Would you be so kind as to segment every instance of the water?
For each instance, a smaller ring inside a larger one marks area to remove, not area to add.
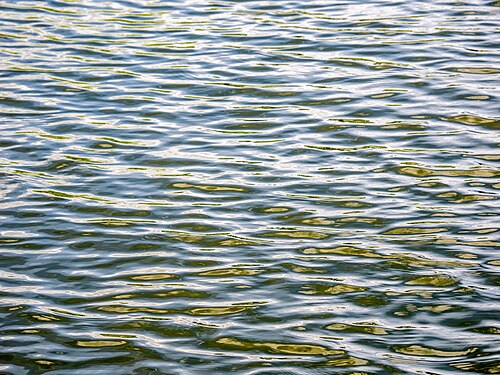
[[[499,1],[462,1],[226,1],[82,0],[34,1],[0,0],[0,255],[0,357],[2,374],[407,374],[500,373],[498,302],[499,237],[498,60]]]

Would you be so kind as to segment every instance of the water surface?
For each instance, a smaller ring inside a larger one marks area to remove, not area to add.
[[[499,1],[384,0],[346,1],[197,1],[0,0],[0,373],[5,374],[353,374],[422,374],[499,373],[499,208],[498,32],[500,7]]]

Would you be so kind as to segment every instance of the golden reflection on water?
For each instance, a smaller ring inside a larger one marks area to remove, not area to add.
[[[359,374],[386,373],[499,373],[496,345],[499,328],[496,320],[498,224],[498,99],[495,31],[499,2],[341,2],[313,1],[182,2],[66,0],[39,2],[0,0],[0,176],[0,251],[3,267],[0,273],[1,373],[78,373],[83,374],[215,373]]]

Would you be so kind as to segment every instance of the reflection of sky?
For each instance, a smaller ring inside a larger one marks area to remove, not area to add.
[[[359,150],[348,147],[339,140],[318,138],[315,132],[304,131],[320,125],[341,131],[349,127],[349,136],[358,139],[368,138],[377,143],[379,126],[415,126],[415,134],[446,148],[451,137],[457,154],[469,144],[488,142],[488,132],[473,132],[457,138],[461,125],[453,126],[464,105],[441,93],[455,90],[471,92],[470,113],[477,117],[467,121],[489,123],[496,114],[494,107],[481,105],[497,88],[482,76],[495,71],[487,48],[474,50],[467,33],[476,30],[475,15],[466,13],[480,2],[456,6],[456,18],[445,2],[342,2],[316,1],[299,3],[262,1],[210,4],[199,1],[170,2],[154,1],[111,2],[83,1],[77,4],[68,1],[62,13],[32,2],[15,2],[16,6],[41,24],[15,23],[18,12],[5,11],[4,18],[11,19],[12,43],[4,46],[4,65],[26,70],[23,79],[2,86],[1,96],[33,103],[48,111],[86,109],[86,113],[77,115],[78,123],[98,133],[154,125],[169,132],[170,143],[184,139],[198,142],[199,146],[174,145],[138,131],[127,138],[110,140],[100,135],[71,135],[60,143],[72,143],[72,150],[55,151],[47,160],[57,160],[69,152],[92,154],[87,167],[109,171],[117,176],[130,172],[129,166],[114,156],[114,146],[105,143],[116,143],[123,155],[135,155],[137,148],[150,149],[150,157],[207,160],[218,163],[227,160],[239,165],[253,163],[267,169],[262,175],[272,175],[276,169],[288,177],[319,174],[346,168],[352,172],[366,171],[373,167],[348,154]],[[316,152],[344,152],[336,164],[319,169],[315,163],[307,163],[309,152],[284,158],[297,144]],[[136,168],[135,173],[149,176],[188,175],[194,180],[209,178],[210,174],[174,166],[167,168],[151,167]],[[62,88],[69,95],[73,92],[88,92],[89,97],[107,96],[94,114],[91,110],[92,100],[73,103],[64,95],[54,96],[42,94],[52,87]],[[425,146],[408,148],[404,140],[393,137],[383,150],[390,155],[398,154],[406,160],[413,153],[433,154]],[[38,145],[51,135],[25,127],[27,134],[16,133]],[[114,103],[141,103],[128,113],[104,114]],[[439,113],[438,119],[450,122],[447,127],[425,128],[433,118],[427,113]],[[454,161],[454,167],[465,169],[476,163],[469,160]],[[406,123],[397,122],[399,107],[407,111]],[[452,32],[465,38],[457,44],[448,36]],[[161,121],[146,113],[165,114]],[[8,107],[5,111],[19,115],[19,109]],[[495,17],[492,12],[480,15],[484,19]],[[466,53],[467,62],[456,59]],[[322,149],[322,143],[337,143]],[[279,132],[272,129],[278,124],[282,124]],[[58,183],[47,178],[47,185]],[[53,42],[58,48],[46,48]],[[88,147],[93,141],[98,149]]]

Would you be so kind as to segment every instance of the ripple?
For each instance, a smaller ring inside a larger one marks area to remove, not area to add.
[[[260,0],[240,2],[187,0],[182,2],[69,0],[29,1],[0,0],[0,199],[0,254],[4,263],[0,273],[1,373],[107,374],[194,373],[288,374],[375,373],[498,373],[497,336],[499,329],[494,308],[498,295],[498,205],[498,77],[497,50],[498,2],[398,1],[333,2],[284,0],[278,3]]]

